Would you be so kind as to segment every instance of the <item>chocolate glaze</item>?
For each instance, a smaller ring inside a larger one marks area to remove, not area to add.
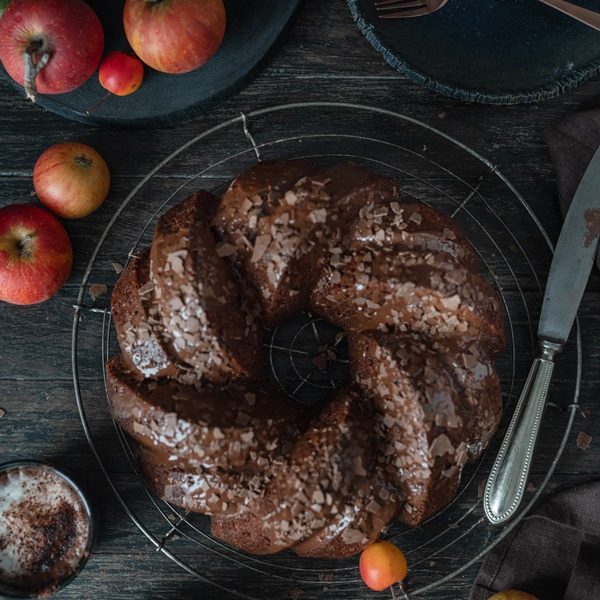
[[[418,250],[424,252],[445,252],[465,265],[470,271],[477,272],[479,265],[473,247],[451,218],[426,205],[392,202],[385,206],[377,206],[369,203],[363,206],[355,223],[349,228],[345,242],[348,247],[357,248],[366,245],[377,248],[394,248],[400,251]]]
[[[365,202],[379,203],[385,199],[395,199],[398,193],[396,183],[375,175],[352,163],[346,163],[316,171],[312,167],[294,160],[286,170],[283,162],[271,163],[275,179],[271,180],[270,168],[256,167],[236,180],[224,197],[222,207],[215,220],[215,224],[225,243],[234,248],[231,259],[259,292],[266,322],[272,326],[288,318],[306,306],[310,291],[317,277],[319,260],[328,245],[340,239],[345,224],[354,219]],[[243,229],[239,225],[243,208],[247,211],[246,221],[253,224]],[[293,174],[295,181],[291,185],[290,178]]]
[[[379,414],[379,423],[387,444],[384,451],[387,469],[405,501],[400,518],[408,524],[415,525],[433,514],[451,500],[457,487],[464,464],[479,455],[499,421],[500,390],[487,356],[473,343],[462,349],[438,344],[418,335],[397,336],[388,334],[350,335],[349,339],[351,366],[359,386],[373,401]],[[447,352],[452,348],[458,359],[448,359]]]
[[[313,311],[343,328],[356,333],[374,331],[397,333],[418,332],[433,338],[450,338],[467,336],[482,339],[491,350],[496,351],[504,346],[504,331],[499,299],[489,284],[479,276],[474,274],[445,253],[437,252],[397,251],[393,248],[376,250],[366,244],[361,250],[349,249],[335,255],[335,261],[324,269],[311,297],[311,307]]]
[[[379,458],[373,427],[372,406],[364,402],[359,392],[352,388],[345,388],[338,391],[304,435],[300,437],[288,456],[272,468],[263,495],[255,500],[239,517],[213,519],[212,529],[214,536],[254,554],[268,554],[289,548],[298,549],[299,553],[316,556],[345,556],[363,547],[376,537],[396,511],[391,493],[381,478],[378,466]],[[367,512],[379,513],[375,518],[351,518],[358,506],[363,506]],[[384,506],[389,519],[383,519],[380,507]],[[340,522],[339,514],[346,517]]]
[[[266,464],[270,455],[293,433],[299,421],[299,408],[293,401],[262,384],[240,382],[223,386],[206,386],[198,388],[167,379],[137,381],[131,374],[121,357],[114,357],[106,366],[107,391],[113,417],[132,438],[142,445],[161,453],[166,464],[175,465],[181,464],[208,469],[219,467],[228,468],[240,468],[248,464]]]
[[[208,194],[196,194],[170,210],[159,220],[151,248],[150,275],[161,321],[170,338],[170,346],[179,361],[192,367],[198,379],[213,383],[221,383],[242,377],[261,377],[263,364],[259,310],[248,296],[243,296],[233,274],[217,250],[215,239],[206,220],[206,203],[210,203],[213,197]]]

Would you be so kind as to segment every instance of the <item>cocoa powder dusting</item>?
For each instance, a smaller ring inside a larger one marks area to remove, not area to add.
[[[10,510],[7,516],[8,519],[14,518],[14,522],[21,525],[20,531],[12,531],[14,539],[24,538],[19,542],[23,547],[27,547],[28,553],[23,565],[29,573],[48,573],[61,562],[75,543],[77,531],[76,524],[76,513],[73,505],[63,499],[50,508],[44,503],[31,499],[20,504],[12,510],[19,513],[13,516]],[[36,539],[25,539],[28,531],[36,531]]]
[[[584,218],[586,222],[587,228],[586,236],[584,242],[585,247],[589,247],[600,235],[600,208],[595,208],[589,209],[584,213]]]

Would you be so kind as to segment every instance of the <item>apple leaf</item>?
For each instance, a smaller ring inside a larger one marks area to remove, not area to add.
[[[0,17],[6,8],[10,0],[0,0]]]

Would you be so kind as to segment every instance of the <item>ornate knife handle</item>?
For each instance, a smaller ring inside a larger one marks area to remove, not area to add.
[[[554,365],[554,357],[563,347],[559,344],[542,340],[540,357],[535,359],[498,454],[486,484],[483,499],[485,515],[492,524],[500,524],[513,517],[523,498],[534,451],[545,406]]]

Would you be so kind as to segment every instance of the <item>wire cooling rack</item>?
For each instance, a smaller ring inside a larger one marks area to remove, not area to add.
[[[581,372],[581,346],[578,325],[558,365],[550,406],[545,417],[524,510],[514,521],[502,526],[491,526],[484,518],[480,493],[535,352],[535,329],[542,298],[542,285],[553,254],[549,239],[528,204],[496,166],[451,136],[409,117],[373,107],[338,103],[300,103],[277,106],[237,116],[192,138],[151,170],[122,202],[98,242],[81,283],[73,321],[72,358],[75,394],[86,437],[123,509],[152,546],[198,581],[198,587],[211,583],[211,598],[239,597],[251,600],[270,598],[376,598],[360,582],[356,559],[333,561],[300,558],[288,552],[268,557],[251,556],[226,545],[210,536],[210,519],[178,509],[153,496],[138,470],[126,436],[113,421],[108,410],[103,380],[105,360],[118,352],[109,309],[88,303],[90,286],[100,282],[112,288],[116,280],[115,263],[123,264],[149,243],[157,218],[168,208],[199,188],[221,193],[236,174],[260,159],[309,157],[323,164],[349,159],[397,180],[406,200],[426,203],[452,216],[470,238],[480,258],[484,275],[498,288],[505,312],[508,342],[506,352],[497,359],[497,368],[502,382],[505,414],[501,429],[482,458],[466,468],[459,491],[449,506],[414,530],[394,523],[385,534],[406,553],[409,565],[406,593],[412,599],[464,572],[512,530],[538,498],[551,477],[566,442],[577,409]],[[273,381],[301,402],[312,402],[327,395],[348,376],[344,334],[325,321],[306,313],[265,334],[265,346]]]

